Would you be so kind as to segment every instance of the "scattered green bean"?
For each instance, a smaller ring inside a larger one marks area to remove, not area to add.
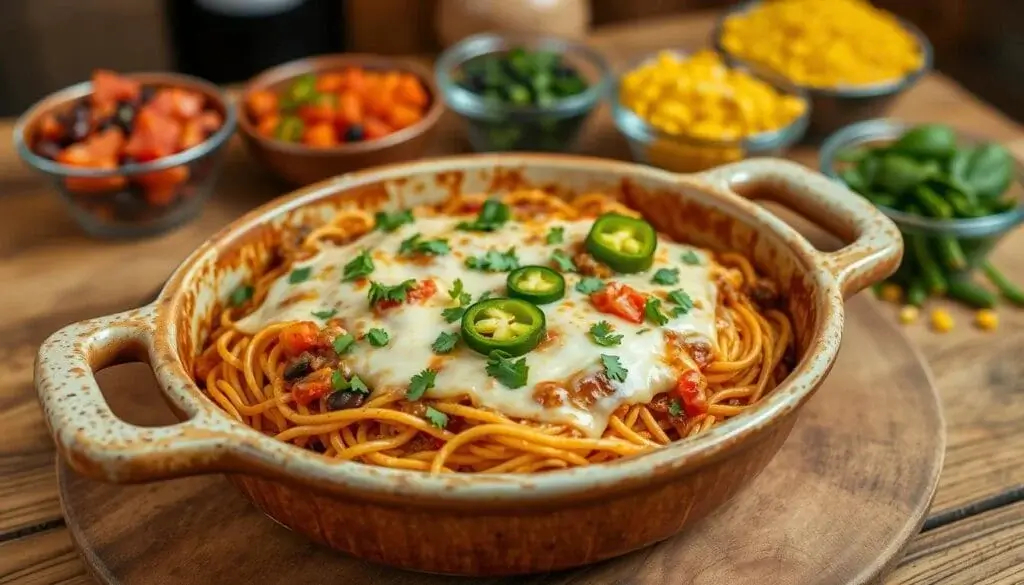
[[[1024,291],[1017,285],[1012,282],[995,267],[989,261],[985,261],[981,266],[983,272],[991,283],[997,288],[1002,296],[1012,303],[1019,306],[1024,306]]]
[[[947,293],[950,297],[961,301],[975,308],[992,308],[996,302],[996,298],[994,294],[973,282],[968,277],[957,277],[949,280],[947,284]]]

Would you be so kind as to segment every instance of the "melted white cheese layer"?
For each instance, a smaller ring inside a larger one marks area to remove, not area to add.
[[[447,323],[442,316],[443,309],[457,305],[446,292],[458,278],[475,301],[487,290],[494,296],[505,296],[507,272],[486,272],[465,268],[465,258],[514,247],[520,265],[549,265],[553,250],[570,250],[584,240],[594,220],[509,223],[493,233],[456,231],[457,218],[428,216],[389,233],[374,231],[347,245],[326,245],[316,256],[292,268],[311,268],[309,279],[292,285],[287,274],[272,284],[264,303],[235,326],[250,335],[269,325],[289,321],[319,321],[312,312],[337,310],[335,315],[358,339],[372,328],[384,328],[391,336],[387,346],[378,348],[361,339],[343,359],[371,389],[407,387],[411,378],[428,367],[437,370],[435,386],[426,392],[428,398],[469,397],[474,404],[513,417],[573,426],[593,438],[603,434],[613,410],[624,404],[645,403],[673,386],[678,374],[666,361],[666,332],[673,332],[684,338],[697,337],[713,346],[716,342],[715,319],[717,292],[710,274],[708,255],[700,249],[659,239],[654,265],[643,273],[614,276],[605,280],[621,282],[645,294],[683,289],[694,301],[694,307],[683,315],[673,316],[672,303],[662,302],[662,312],[670,319],[666,325],[636,324],[597,310],[586,295],[574,290],[582,276],[565,272],[566,292],[564,299],[541,307],[555,340],[525,354],[529,372],[527,386],[510,390],[485,372],[487,358],[459,343],[450,354],[436,356],[430,346],[441,332],[459,332],[460,322]],[[533,386],[544,381],[564,381],[581,372],[599,371],[602,354],[615,355],[629,372],[624,382],[611,382],[616,391],[584,409],[569,402],[547,408],[533,399]],[[388,286],[410,279],[433,279],[439,292],[423,304],[407,303],[378,313],[369,309],[367,281],[342,282],[343,266],[365,249],[370,250],[376,267],[368,279]],[[418,232],[424,239],[445,238],[453,251],[447,255],[413,259],[397,256],[400,243]],[[604,319],[624,338],[619,346],[601,347],[588,335],[591,327]],[[679,270],[679,281],[673,285],[655,284],[651,278],[659,267]],[[564,227],[564,243],[547,245],[545,237],[551,227]],[[692,252],[699,260],[698,265],[683,262],[682,255]]]

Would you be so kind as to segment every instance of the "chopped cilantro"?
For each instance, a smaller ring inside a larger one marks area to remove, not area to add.
[[[513,360],[511,355],[506,352],[499,350],[494,350],[489,355],[485,370],[488,375],[494,378],[500,383],[509,388],[514,389],[522,387],[527,383],[529,367],[527,366],[525,357],[518,360]]]
[[[598,345],[608,347],[620,345],[624,336],[611,333],[613,332],[612,326],[606,321],[601,321],[590,328],[589,333],[593,341]]]
[[[679,280],[679,270],[677,269],[662,268],[656,271],[651,281],[656,284],[669,285],[677,284]]]
[[[580,293],[588,295],[604,289],[606,285],[601,279],[594,277],[585,277],[576,284],[575,289]]]
[[[628,370],[623,367],[618,357],[613,355],[605,354],[601,354],[601,361],[607,378],[614,381],[623,382],[626,378],[628,374]]]
[[[350,333],[346,333],[335,338],[332,345],[335,352],[340,355],[347,352],[355,342],[354,336]]]
[[[462,280],[457,278],[453,283],[452,287],[448,292],[449,296],[454,300],[458,301],[459,306],[446,308],[442,312],[442,316],[448,323],[452,323],[461,319],[466,309],[471,302],[471,295],[464,291]]]
[[[464,221],[457,224],[457,229],[463,230],[489,232],[497,230],[505,224],[511,217],[511,212],[509,206],[496,199],[488,199],[483,204],[476,218],[471,222]]]
[[[252,298],[255,289],[249,285],[240,285],[232,291],[228,301],[231,307],[236,307],[240,306]]]
[[[328,310],[318,311],[313,311],[312,314],[315,317],[322,320],[326,320],[333,317],[338,313],[337,309],[332,309]]]
[[[465,292],[463,281],[457,278],[452,284],[452,288],[447,291],[451,299],[459,302],[459,304],[467,304],[471,298],[469,293]]]
[[[401,303],[405,301],[408,291],[414,286],[416,281],[413,278],[392,286],[384,285],[374,281],[371,281],[368,293],[368,300],[371,307],[382,301],[393,301]]]
[[[332,372],[331,381],[331,385],[332,391],[340,391],[350,389],[350,383],[339,369]]]
[[[446,354],[452,351],[460,338],[458,333],[450,332],[441,332],[431,345],[433,352],[437,354]]]
[[[442,316],[447,323],[452,323],[461,320],[467,308],[466,306],[459,306],[457,307],[450,307],[442,310]]]
[[[366,337],[370,344],[375,347],[384,347],[389,343],[390,337],[386,330],[379,328],[372,328],[366,333]]]
[[[490,298],[493,293],[492,291],[485,291],[480,294],[480,295],[477,301],[478,302],[485,300],[489,298]]]
[[[448,422],[448,416],[444,413],[428,406],[425,411],[425,418],[434,426],[441,429],[445,428]]]
[[[676,305],[673,309],[673,316],[678,316],[687,314],[693,307],[693,300],[686,292],[680,289],[669,292],[668,296],[668,300]]]
[[[346,264],[345,263],[343,274],[343,281],[351,281],[370,274],[374,271],[375,266],[369,251],[364,249],[361,253]]]
[[[448,254],[451,251],[447,239],[439,239],[423,240],[421,234],[417,233],[401,242],[398,254],[403,255],[418,254],[439,256]]]
[[[663,326],[669,321],[668,317],[661,312],[661,300],[650,295],[646,300],[644,310],[647,320],[658,326]]]
[[[576,267],[571,257],[564,251],[560,249],[556,249],[551,256],[551,261],[555,263],[559,270],[566,272],[575,272]]]
[[[505,252],[499,252],[493,249],[488,251],[482,256],[470,257],[465,260],[465,266],[471,269],[493,272],[507,272],[519,268],[519,261],[513,246]]]
[[[688,250],[681,255],[681,259],[685,264],[692,265],[700,265],[700,259],[698,255],[692,250]]]
[[[308,280],[312,272],[312,267],[310,266],[295,269],[289,274],[288,281],[291,284],[297,284]]]
[[[546,243],[550,245],[561,244],[564,240],[564,227],[558,226],[551,228],[548,233],[546,237]]]
[[[350,390],[361,393],[365,394],[369,394],[370,392],[368,388],[362,380],[357,375],[353,375],[349,382],[350,386]]]
[[[375,213],[376,228],[386,232],[393,232],[401,226],[413,222],[414,218],[411,210],[401,210],[390,214],[383,211]]]
[[[406,399],[410,401],[418,401],[424,394],[428,390],[433,387],[436,376],[436,372],[429,369],[425,369],[411,378],[409,386],[406,393]]]
[[[680,416],[682,413],[682,408],[678,400],[672,400],[669,405],[668,411],[671,416],[676,417]]]

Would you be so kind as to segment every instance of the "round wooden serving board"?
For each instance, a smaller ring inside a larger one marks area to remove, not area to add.
[[[919,531],[935,490],[943,460],[945,433],[940,407],[927,367],[902,334],[862,295],[848,303],[847,327],[842,350],[830,377],[804,411],[788,441],[758,479],[725,508],[685,534],[624,557],[572,571],[490,582],[540,585],[578,583],[681,584],[853,584],[869,582],[885,572],[897,558],[905,542]],[[219,476],[191,478],[141,486],[113,486],[86,480],[58,463],[61,500],[68,527],[88,566],[99,581],[110,584],[251,585],[343,583],[347,584],[406,585],[453,584],[468,580],[416,574],[367,563],[310,543],[263,516]],[[143,366],[133,364],[101,372],[101,383],[117,414],[138,424],[174,423]]]

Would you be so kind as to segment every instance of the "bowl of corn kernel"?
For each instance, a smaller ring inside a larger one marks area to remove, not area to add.
[[[634,160],[676,172],[696,172],[751,156],[778,155],[800,140],[807,127],[810,108],[807,96],[795,86],[757,76],[744,68],[728,66],[715,51],[705,50],[689,55],[683,52],[666,50],[640,60],[617,81],[612,102],[615,126],[627,138]]]
[[[843,126],[860,120],[884,115],[895,97],[915,84],[932,66],[932,46],[923,33],[911,23],[873,6],[866,0],[769,0],[746,2],[726,13],[715,28],[712,41],[716,49],[732,64],[742,64],[759,73],[777,75],[806,90],[811,99],[813,113],[808,134],[811,138],[819,139]]]

